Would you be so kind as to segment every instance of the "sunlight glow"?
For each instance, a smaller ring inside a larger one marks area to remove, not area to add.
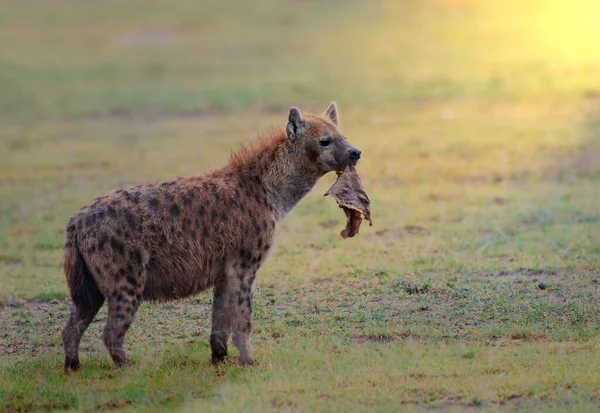
[[[566,1],[561,0],[539,2],[537,18],[532,20],[532,34],[539,45],[546,51],[564,59],[563,63],[579,64],[600,63],[600,25],[598,21],[600,14],[600,2],[585,0]]]

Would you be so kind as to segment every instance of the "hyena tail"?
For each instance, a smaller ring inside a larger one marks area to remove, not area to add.
[[[79,345],[82,336],[104,302],[104,297],[92,275],[77,244],[75,235],[71,233],[66,236],[64,251],[64,269],[73,304],[66,324],[62,332],[62,336],[65,353],[64,371],[76,370],[80,367],[79,358]]]
[[[70,241],[66,241],[70,248],[65,248],[64,253],[64,271],[73,304],[82,311],[85,311],[97,307],[97,303],[104,298],[79,249],[74,239]]]

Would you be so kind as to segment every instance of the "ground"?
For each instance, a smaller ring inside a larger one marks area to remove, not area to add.
[[[516,2],[438,1],[220,1],[70,2],[0,2],[0,395],[0,411],[92,410],[151,411],[465,411],[588,411],[600,408],[600,273],[600,64],[598,7],[584,0]],[[255,293],[253,342],[259,365],[245,369],[234,364],[235,349],[225,367],[211,367],[208,340],[211,295],[166,304],[143,304],[126,341],[136,365],[116,371],[99,338],[107,310],[103,309],[82,340],[82,372],[63,376],[60,334],[70,308],[61,267],[63,230],[72,212],[114,187],[197,173],[222,164],[236,145],[285,120],[290,106],[322,112],[332,99],[338,101],[342,130],[364,154],[358,168],[372,203],[374,227],[363,226],[357,237],[343,241],[344,214],[330,197],[322,197],[336,177],[327,175],[283,224],[275,254],[259,274]]]

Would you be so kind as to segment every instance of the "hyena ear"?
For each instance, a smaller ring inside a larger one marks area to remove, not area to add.
[[[337,106],[335,102],[331,102],[331,103],[325,112],[325,116],[329,119],[337,126],[339,126]]]
[[[286,128],[287,135],[290,141],[294,142],[302,137],[304,132],[305,126],[305,122],[302,118],[300,113],[298,109],[294,107],[290,109],[288,121]]]

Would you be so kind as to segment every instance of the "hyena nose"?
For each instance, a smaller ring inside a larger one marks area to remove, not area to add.
[[[350,159],[354,160],[358,160],[359,159],[361,155],[361,151],[355,148],[350,148],[349,151]]]

